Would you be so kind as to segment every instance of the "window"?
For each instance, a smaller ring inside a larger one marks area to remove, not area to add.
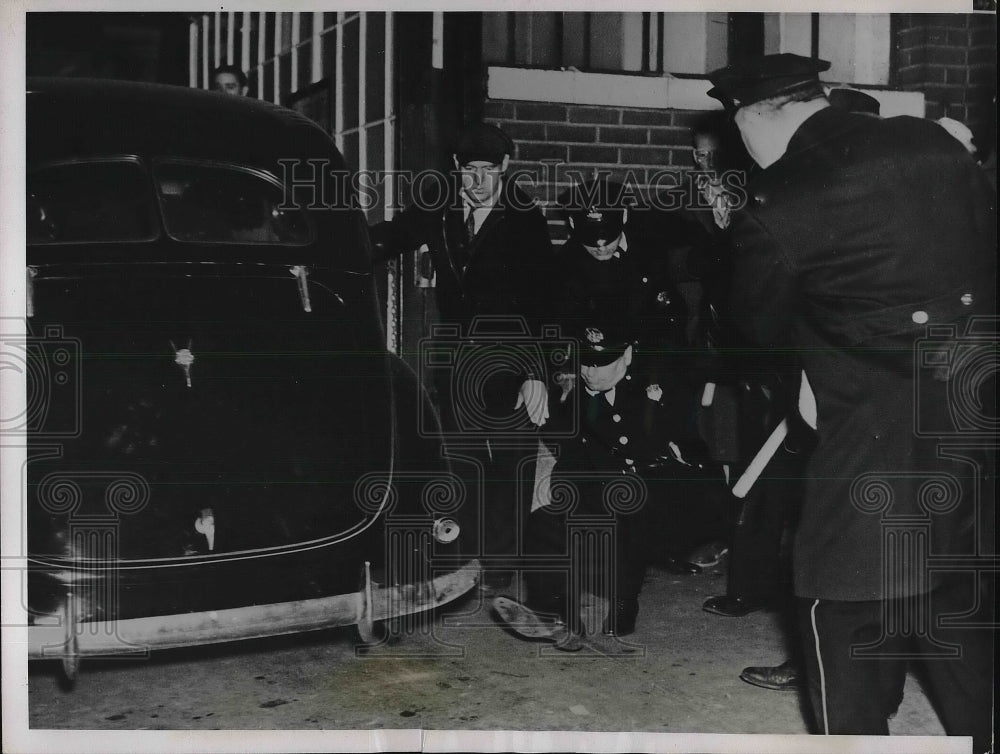
[[[158,229],[152,197],[144,168],[136,158],[122,157],[96,160],[82,160],[48,165],[29,173],[27,177],[27,243],[40,245],[86,243],[115,243],[152,241],[158,237]]]
[[[608,12],[496,12],[483,14],[483,62],[491,66],[571,67],[590,72],[703,75],[734,60],[767,53],[789,52],[831,60],[832,68],[822,77],[826,81],[867,85],[884,85],[888,83],[890,48],[889,14],[788,13]]]
[[[154,178],[162,209],[165,229],[170,237],[181,242],[282,245],[291,246],[306,245],[313,239],[312,228],[305,213],[297,209],[287,211],[277,209],[283,203],[283,191],[280,182],[263,172],[235,166],[162,160],[154,164]]]

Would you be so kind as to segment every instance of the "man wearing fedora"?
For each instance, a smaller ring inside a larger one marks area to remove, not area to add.
[[[879,118],[831,107],[817,77],[830,63],[789,53],[748,60],[711,73],[711,92],[731,113],[751,156],[760,167],[751,180],[748,207],[734,218],[735,267],[733,289],[734,318],[753,342],[778,354],[797,353],[818,405],[817,443],[807,463],[804,495],[793,555],[794,582],[809,695],[817,731],[828,734],[888,734],[887,720],[901,700],[908,659],[921,660],[947,733],[972,737],[976,754],[990,749],[992,703],[993,575],[985,565],[994,552],[993,495],[987,487],[995,460],[995,370],[977,371],[976,348],[995,346],[996,219],[993,193],[967,152],[935,123],[912,117]],[[960,560],[969,564],[964,571],[943,566]]]

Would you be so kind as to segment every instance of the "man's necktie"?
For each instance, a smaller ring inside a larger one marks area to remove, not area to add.
[[[474,211],[470,208],[468,216],[466,220],[465,229],[465,240],[467,246],[471,245],[475,237],[476,232],[475,223]]]

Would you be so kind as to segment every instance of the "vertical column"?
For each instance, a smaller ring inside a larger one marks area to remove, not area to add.
[[[959,482],[952,476],[899,472],[874,472],[861,475],[851,485],[851,504],[864,515],[878,515],[882,536],[882,634],[871,643],[851,645],[851,657],[864,658],[893,657],[900,658],[931,657],[955,657],[962,651],[959,646],[940,641],[933,636],[932,613],[930,601],[930,556],[932,518],[931,513],[945,513],[955,509],[961,500],[963,492]],[[896,514],[893,509],[896,496],[900,493],[916,497],[923,512]],[[923,646],[916,655],[909,641],[898,641],[911,637],[922,639]],[[914,477],[923,478],[919,485],[914,484]]]
[[[249,73],[250,63],[251,15],[248,11],[241,14],[242,18],[241,41],[241,68],[245,73]]]
[[[202,87],[206,89],[210,87],[209,76],[209,46],[210,42],[209,27],[209,17],[206,13],[202,18]]]
[[[213,66],[218,68],[221,64],[221,55],[222,45],[221,36],[222,12],[214,12],[213,49]]]
[[[368,168],[367,142],[368,128],[366,110],[367,71],[367,13],[362,11],[359,15],[358,22],[358,75],[359,79],[358,96],[358,164],[359,172],[365,172]]]
[[[882,633],[878,640],[869,644],[851,646],[851,656],[856,658],[875,657],[956,657],[960,652],[960,647],[941,642],[933,636],[929,587],[929,559],[931,520],[927,517],[916,518],[883,516],[883,558],[884,600]],[[911,637],[920,638],[936,649],[932,652],[924,648],[917,654],[911,649],[897,650],[894,640]]]
[[[322,43],[323,12],[314,12],[312,21],[311,58],[311,83],[318,82],[322,77],[323,72],[322,63],[322,56],[323,52]]]
[[[394,13],[386,11],[385,15],[384,116],[384,146],[386,181],[386,200],[384,208],[384,220],[391,220],[394,211],[395,179],[395,129],[394,94],[395,90],[394,43]],[[401,340],[400,325],[403,314],[403,300],[400,279],[400,264],[397,257],[387,261],[386,347],[391,353],[398,354]]]
[[[576,515],[571,513],[568,518],[568,576],[569,580],[568,609],[579,614],[581,610],[580,597],[585,593],[614,597],[615,555],[615,523],[611,519]]]
[[[236,14],[233,12],[227,12],[226,54],[226,63],[230,65],[234,64],[235,42],[235,24]]]
[[[283,14],[279,12],[274,12],[275,22],[273,51],[273,102],[280,105],[281,93],[281,77],[280,58],[282,46],[283,26]]]
[[[620,29],[620,35],[617,40],[620,53],[621,68],[626,71],[641,71],[643,67],[642,53],[643,49],[643,14],[638,12],[620,13],[621,24]]]
[[[290,58],[291,64],[290,87],[290,92],[296,92],[299,88],[298,46],[301,39],[301,14],[295,11],[292,15],[291,42],[291,53]]]
[[[394,12],[385,12],[385,40],[384,45],[385,53],[384,76],[385,81],[384,90],[384,113],[386,121],[384,131],[384,144],[385,168],[388,174],[395,170],[395,133],[396,125],[395,112],[394,19]],[[391,199],[386,202],[385,215],[386,220],[391,219],[392,214]],[[391,198],[394,194],[389,191],[391,184],[387,183],[387,197]]]
[[[334,137],[339,150],[343,151],[344,107],[344,83],[343,79],[344,41],[344,27],[345,11],[338,11],[336,25],[336,54],[337,58],[335,84]]]
[[[114,634],[115,619],[118,613],[119,588],[118,549],[118,538],[119,524],[117,518],[110,516],[73,516],[70,520],[69,532],[74,552],[85,553],[88,559],[100,564],[98,573],[74,567],[74,584],[87,584],[86,595],[89,611],[106,616],[105,621],[82,623],[77,629],[78,635],[87,632],[96,637],[102,630]],[[72,596],[80,600],[82,595],[78,593]]]
[[[385,518],[385,526],[387,545],[385,549],[385,571],[388,584],[430,585],[433,577],[426,554],[432,552],[433,542],[426,521],[418,517],[399,516],[390,512]],[[419,632],[427,636],[433,631],[433,621],[421,620],[419,613],[400,616],[401,629],[408,634]],[[402,614],[407,606],[397,601],[400,597],[410,596],[417,600],[433,600],[433,595],[395,589],[389,591],[389,614]]]
[[[196,87],[198,82],[198,44],[199,38],[197,21],[192,20],[189,24],[189,87]]]
[[[658,64],[658,51],[660,46],[659,31],[657,20],[661,14],[657,13],[650,13],[648,25],[648,50],[646,64],[646,70],[651,71],[656,71]]]
[[[444,16],[442,12],[436,12],[432,14],[432,41],[431,54],[432,58],[431,62],[432,68],[439,70],[443,69],[444,51]]]
[[[258,39],[257,62],[258,73],[257,80],[257,98],[262,99],[264,95],[264,84],[263,80],[264,68],[264,64],[266,57],[266,12],[258,12]]]

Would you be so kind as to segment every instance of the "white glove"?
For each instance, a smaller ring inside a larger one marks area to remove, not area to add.
[[[562,392],[559,401],[560,403],[564,403],[574,388],[575,386],[576,375],[571,373],[560,373],[555,376],[555,381],[560,387]]]
[[[541,380],[529,379],[524,381],[520,387],[514,410],[524,406],[532,423],[540,427],[544,425],[549,417],[547,390],[545,385]]]

